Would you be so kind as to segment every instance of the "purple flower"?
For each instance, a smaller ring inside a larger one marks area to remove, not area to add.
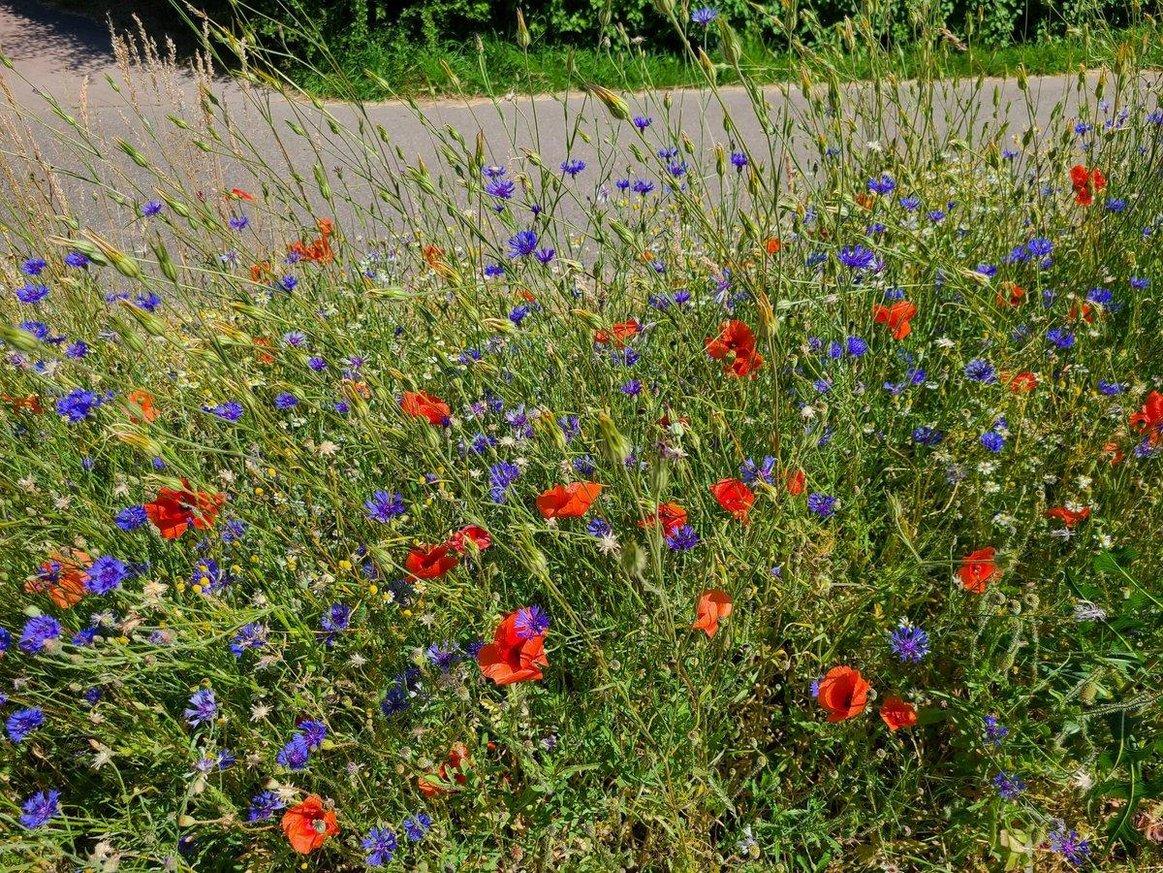
[[[995,370],[989,362],[982,358],[975,358],[968,363],[964,370],[965,376],[972,381],[984,384],[992,384],[997,382],[997,378]]]
[[[46,792],[40,792],[28,798],[22,806],[21,824],[28,829],[35,829],[43,826],[59,814],[59,803],[60,793],[54,789]]]
[[[141,214],[145,217],[152,217],[157,215],[161,212],[163,207],[161,202],[156,200],[152,200],[145,203],[141,208]]]
[[[301,771],[306,767],[310,754],[310,747],[305,737],[300,733],[295,733],[291,740],[277,753],[276,760],[279,765],[293,771]]]
[[[874,252],[861,245],[844,246],[837,257],[843,265],[855,271],[862,271],[870,269],[878,270],[884,265],[879,260]]]
[[[981,444],[989,451],[993,453],[1000,453],[1005,445],[1005,439],[1003,435],[993,430],[983,433],[980,439]]]
[[[1003,739],[1008,736],[1009,731],[1008,728],[1000,724],[997,716],[992,714],[983,717],[984,735],[985,739],[991,742],[996,746],[1000,746]]]
[[[43,726],[45,720],[43,712],[38,706],[19,710],[11,714],[6,721],[6,728],[9,738],[16,743],[22,742],[29,734]]]
[[[383,827],[372,827],[360,845],[368,853],[365,860],[369,867],[382,867],[390,863],[398,847],[397,837],[390,829]]]
[[[288,410],[293,408],[298,405],[299,401],[295,395],[289,392],[282,392],[275,396],[274,403],[275,407],[280,410]]]
[[[47,262],[42,258],[34,257],[26,260],[21,267],[21,272],[28,276],[33,277],[37,276],[46,268]]]
[[[654,120],[651,117],[637,115],[633,117],[632,122],[635,127],[640,130],[644,130],[651,126]]]
[[[84,584],[86,591],[99,595],[105,595],[120,587],[121,583],[129,576],[129,570],[123,562],[111,556],[104,555],[97,558],[87,570]]]
[[[403,819],[402,827],[407,839],[411,842],[417,842],[423,839],[432,826],[432,820],[426,813],[420,812]]]
[[[266,644],[267,629],[262,623],[252,622],[245,625],[237,632],[229,645],[229,649],[237,659],[241,657],[247,649],[263,648]]]
[[[236,401],[229,401],[215,406],[202,406],[203,411],[214,415],[226,421],[233,423],[239,421],[244,413],[244,409],[240,403]]]
[[[586,166],[585,162],[577,159],[570,159],[562,162],[560,166],[563,173],[569,175],[572,179],[584,170]]]
[[[320,748],[328,733],[328,729],[324,723],[316,720],[306,720],[298,724],[298,729],[302,734],[311,750],[315,750]]]
[[[887,174],[883,174],[878,178],[870,179],[867,184],[868,190],[881,195],[886,195],[892,192],[896,188],[896,184],[892,177]]]
[[[902,620],[899,626],[890,636],[890,645],[894,653],[905,663],[919,663],[929,652],[929,637],[925,631],[913,625],[906,620]]]
[[[57,414],[65,418],[71,423],[77,423],[86,419],[105,401],[92,391],[78,388],[57,400],[56,407]]]
[[[689,525],[683,525],[671,535],[666,537],[665,541],[667,545],[672,551],[681,552],[687,551],[692,549],[700,543],[700,538],[694,528]]]
[[[121,531],[129,532],[139,528],[146,524],[148,520],[147,514],[143,506],[140,505],[128,507],[118,512],[115,518],[115,523]]]
[[[538,243],[538,238],[535,231],[530,229],[519,231],[508,240],[509,254],[510,258],[526,257],[530,255],[536,250]]]
[[[1068,830],[1063,826],[1049,835],[1048,840],[1049,847],[1052,852],[1063,855],[1066,860],[1075,865],[1081,865],[1091,850],[1088,840],[1081,838],[1076,830]]]
[[[813,492],[809,495],[808,502],[808,509],[815,514],[826,519],[833,515],[835,511],[836,497],[820,493]]]
[[[1016,776],[1006,771],[1000,771],[992,780],[998,794],[1003,800],[1012,801],[1018,798],[1026,788],[1026,783]]]
[[[321,619],[321,627],[326,635],[324,641],[328,645],[332,645],[337,634],[346,631],[349,627],[352,608],[344,603],[338,603],[331,606]]]
[[[285,808],[285,804],[275,792],[267,790],[252,797],[246,820],[252,822],[264,821],[274,816],[276,811]]]
[[[368,512],[367,519],[383,523],[387,523],[392,519],[406,513],[406,507],[404,503],[402,494],[398,492],[393,493],[382,490],[375,490],[371,499],[365,501],[364,505]]]
[[[212,689],[200,689],[189,698],[189,707],[184,712],[187,722],[192,726],[198,726],[209,722],[216,718],[218,711],[218,705]]]
[[[66,255],[64,262],[67,266],[78,269],[86,269],[90,263],[90,259],[85,255],[79,252],[73,251]]]
[[[691,16],[691,22],[705,27],[712,23],[718,16],[718,10],[711,7],[701,7],[692,11]]]
[[[26,304],[33,304],[39,302],[49,295],[49,288],[45,285],[38,283],[28,283],[25,285],[16,289],[15,294],[19,302]]]
[[[518,638],[525,641],[533,639],[545,633],[550,628],[550,620],[548,615],[539,605],[532,605],[519,610],[514,624],[514,628]]]
[[[19,645],[21,650],[29,654],[41,652],[49,641],[57,639],[61,633],[61,626],[53,617],[45,615],[40,615],[29,619],[23,629]]]

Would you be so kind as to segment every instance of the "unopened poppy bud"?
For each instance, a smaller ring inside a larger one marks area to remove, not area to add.
[[[0,325],[0,339],[4,344],[25,352],[37,352],[40,347],[40,341],[31,333],[22,329],[14,328],[4,325]]]
[[[156,315],[122,298],[120,303],[124,312],[128,314],[149,333],[153,336],[165,336],[172,333],[163,320]]]
[[[715,148],[716,166],[716,173],[721,178],[725,175],[726,171],[727,159],[726,151],[722,144],[716,144]]]
[[[575,308],[571,310],[572,314],[580,320],[589,328],[593,330],[598,330],[603,328],[605,324],[601,317],[585,309],[579,308]]]

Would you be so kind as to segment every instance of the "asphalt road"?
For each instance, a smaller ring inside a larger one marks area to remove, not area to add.
[[[318,162],[337,189],[346,189],[350,202],[337,211],[351,210],[371,226],[379,192],[391,189],[394,176],[423,157],[438,184],[452,182],[435,130],[448,127],[460,133],[471,149],[479,132],[484,137],[489,162],[529,170],[525,152],[536,152],[553,171],[566,156],[592,162],[601,155],[618,171],[632,168],[629,146],[638,136],[629,123],[614,124],[603,107],[585,95],[424,103],[422,117],[405,103],[389,102],[356,106],[329,102],[323,111],[307,102],[217,79],[206,86],[218,101],[212,126],[222,141],[212,142],[199,103],[199,80],[189,71],[151,63],[127,79],[110,49],[110,34],[96,22],[48,8],[34,0],[0,0],[0,47],[15,69],[0,71],[11,103],[0,103],[0,147],[13,171],[5,176],[8,213],[39,207],[59,210],[62,196],[71,198],[70,209],[87,221],[101,222],[104,207],[82,192],[94,182],[71,177],[91,173],[76,156],[76,141],[87,142],[95,166],[99,155],[113,155],[118,172],[104,181],[112,189],[140,202],[154,195],[154,183],[117,150],[116,139],[124,137],[187,190],[253,189],[271,170],[257,167],[260,159],[286,180],[298,169],[312,189],[312,167]],[[1032,78],[1025,92],[1013,80],[937,84],[930,98],[936,110],[928,117],[918,109],[927,102],[916,83],[848,85],[841,92],[839,109],[852,141],[910,150],[917,161],[955,138],[972,143],[1004,127],[1004,140],[1016,145],[1025,131],[1061,133],[1082,99],[1094,102],[1093,76],[1080,88],[1077,76]],[[627,96],[632,108],[661,120],[644,135],[648,151],[676,140],[680,129],[693,149],[689,164],[710,173],[712,147],[746,144],[762,163],[780,167],[784,178],[813,174],[817,135],[829,140],[835,132],[808,129],[822,118],[799,88],[768,87],[758,114],[743,88],[723,88],[718,98],[706,91],[679,91],[671,94],[671,130],[663,126],[662,94]],[[49,174],[13,155],[34,153],[63,171]],[[48,94],[87,131],[70,128],[45,101]],[[183,118],[210,150],[192,146],[193,132],[176,128],[169,116]],[[732,133],[724,132],[724,108],[738,126]],[[337,121],[356,133],[334,133],[330,121]],[[310,209],[323,208],[312,192]],[[597,193],[592,177],[586,196]],[[143,132],[153,126],[154,142]],[[1051,115],[1061,103],[1061,117]]]

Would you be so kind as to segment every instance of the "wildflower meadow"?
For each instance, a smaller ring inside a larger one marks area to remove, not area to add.
[[[509,141],[433,121],[432,109],[412,107],[434,143],[427,160],[403,153],[362,110],[300,99],[289,122],[270,121],[266,146],[214,96],[222,80],[174,69],[154,49],[126,67],[122,134],[105,136],[55,101],[4,105],[0,352],[0,868],[13,871],[524,870],[1163,870],[1161,495],[1163,491],[1163,108],[1157,74],[1139,69],[1133,43],[1120,48],[1118,67],[1070,76],[1067,99],[1036,116],[1032,81],[1018,73],[1019,104],[1002,119],[992,82],[893,81],[847,88],[805,65],[798,112],[746,81],[725,16],[663,4],[723,123],[696,142],[668,92],[626,93],[609,82],[530,106],[570,132],[565,149],[543,153],[501,96],[482,106],[504,120]],[[715,65],[736,65],[759,137],[723,108]],[[266,119],[272,74],[248,48],[238,95]],[[148,89],[170,100],[165,76],[195,76],[196,96],[149,114],[138,102]],[[244,52],[239,39],[204,22],[208,50]],[[28,144],[32,130],[45,130],[69,165]]]

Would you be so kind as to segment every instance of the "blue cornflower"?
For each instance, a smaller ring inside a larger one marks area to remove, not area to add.
[[[85,389],[77,388],[57,400],[56,407],[57,414],[65,418],[71,423],[77,423],[86,419],[103,403],[103,399],[91,391]]]
[[[1114,383],[1103,380],[1099,380],[1098,385],[1098,390],[1103,394],[1107,396],[1113,396],[1121,394],[1125,391],[1125,386],[1116,382]]]
[[[594,517],[587,525],[587,533],[596,538],[602,538],[612,534],[612,528],[605,520],[599,517]]]
[[[364,505],[368,512],[367,519],[387,524],[391,519],[407,513],[406,507],[403,500],[403,495],[399,492],[390,492],[382,490],[376,490],[370,499],[365,501]]]
[[[508,320],[518,327],[530,311],[530,307],[524,304],[520,304],[512,308],[508,315]]]
[[[11,647],[13,638],[11,634],[6,628],[0,627],[0,654],[6,653]],[[0,707],[6,702],[6,698],[0,701]]]
[[[506,169],[502,166],[494,166],[490,165],[483,168],[481,173],[486,177],[491,179],[500,178],[506,174]]]
[[[132,531],[145,525],[148,521],[148,517],[143,506],[140,505],[128,507],[118,512],[115,518],[115,523],[120,530],[127,532]]]
[[[417,842],[423,839],[432,826],[432,820],[426,813],[420,812],[403,819],[402,827],[407,839],[411,842]]]
[[[90,262],[89,257],[77,251],[71,251],[65,257],[64,262],[68,267],[79,269],[86,269]]]
[[[19,710],[11,714],[6,721],[6,730],[9,737],[12,741],[18,743],[23,741],[29,734],[43,726],[45,720],[43,712],[38,706]]]
[[[372,827],[360,845],[368,853],[365,860],[369,867],[381,867],[387,865],[393,858],[398,846],[396,835],[389,829],[384,827]]]
[[[1118,213],[1125,211],[1127,204],[1126,199],[1119,197],[1106,199],[1105,208],[1108,211]]]
[[[984,384],[992,384],[997,382],[997,378],[996,373],[992,365],[986,360],[982,358],[975,358],[968,363],[964,370],[965,376],[972,381]]]
[[[655,185],[648,180],[639,178],[634,181],[630,189],[635,193],[644,196],[650,193],[655,189]]]
[[[1017,776],[1006,771],[1001,771],[992,779],[993,783],[997,790],[999,796],[1004,800],[1011,801],[1017,799],[1026,788],[1026,783]]]
[[[293,771],[301,771],[306,767],[310,756],[310,748],[306,738],[300,733],[296,733],[278,753],[276,759],[279,765]]]
[[[292,348],[305,348],[308,343],[307,335],[303,331],[297,330],[292,330],[283,334],[282,341],[288,346]]]
[[[771,456],[765,456],[761,464],[757,465],[753,459],[748,457],[741,466],[740,477],[746,484],[751,484],[758,480],[770,484],[773,476],[775,464],[775,458]]]
[[[278,287],[287,294],[292,293],[299,283],[299,279],[295,276],[291,274],[287,274],[280,278],[278,282]]]
[[[935,446],[941,443],[944,437],[944,433],[936,429],[929,426],[919,426],[913,430],[911,435],[914,442],[920,445],[931,447]]]
[[[162,211],[163,207],[162,203],[157,200],[149,200],[141,208],[141,214],[145,217],[152,217],[157,215]]]
[[[926,217],[929,221],[935,224],[941,223],[946,218],[946,214],[943,210],[937,209],[927,211]]]
[[[32,654],[41,652],[49,641],[56,640],[61,634],[61,626],[53,617],[45,615],[41,615],[30,618],[23,628],[19,646],[22,651]]]
[[[880,263],[874,252],[861,245],[847,246],[842,248],[838,256],[841,263],[852,270],[861,271],[871,269],[879,269]]]
[[[989,451],[993,453],[997,453],[1001,452],[1005,445],[1005,439],[1003,435],[994,430],[991,430],[981,435],[980,440],[981,444]]]
[[[525,257],[530,255],[536,250],[538,243],[538,238],[536,232],[531,229],[519,231],[508,240],[509,252],[511,258]]]
[[[431,643],[425,651],[425,657],[435,666],[445,673],[455,664],[462,654],[458,645],[454,642],[445,641],[441,643]]]
[[[868,345],[862,338],[855,336],[847,337],[846,344],[846,349],[849,355],[856,357],[862,357],[868,350]]]
[[[205,594],[217,594],[224,590],[229,583],[233,581],[233,577],[223,569],[215,559],[207,558],[197,562],[191,577],[191,583],[195,590]]]
[[[1090,290],[1087,295],[1087,301],[1105,307],[1109,307],[1113,300],[1113,292],[1108,289],[1097,287]]]
[[[907,211],[911,212],[916,210],[921,206],[922,202],[921,198],[917,195],[911,194],[906,196],[902,196],[899,201],[901,206]]]
[[[249,218],[245,215],[240,214],[240,215],[231,217],[228,223],[231,228],[236,231],[240,231],[246,228],[249,224]]]
[[[925,655],[929,654],[929,637],[925,631],[913,625],[905,619],[902,619],[898,628],[890,634],[890,645],[894,653],[904,662],[919,663]]]
[[[691,16],[691,22],[705,27],[712,23],[718,16],[718,10],[711,7],[701,7],[692,11]]]
[[[306,720],[298,723],[297,728],[304,738],[307,744],[309,749],[314,750],[321,748],[322,744],[326,738],[328,731],[327,726],[322,722],[315,720]]]
[[[1149,279],[1133,276],[1128,280],[1132,289],[1139,290],[1144,290],[1150,287],[1151,283]]]
[[[311,356],[307,362],[308,367],[315,372],[321,372],[326,369],[328,365],[326,359],[320,356]]]
[[[498,199],[508,200],[512,197],[515,191],[515,183],[511,180],[498,177],[491,179],[485,184],[484,189],[487,194]]]
[[[504,503],[508,487],[520,477],[520,470],[515,464],[505,461],[501,461],[492,465],[489,470],[490,496],[495,503]]]
[[[19,325],[20,329],[25,331],[31,334],[39,340],[45,341],[49,335],[49,329],[46,323],[33,320],[25,320]]]
[[[571,442],[579,436],[581,431],[580,420],[578,416],[574,415],[563,415],[556,420],[563,433],[567,443]]]
[[[878,178],[873,178],[869,180],[867,186],[869,190],[877,194],[886,195],[892,192],[896,188],[896,184],[892,177],[887,174],[883,174]]]
[[[640,380],[632,378],[622,385],[620,387],[621,392],[632,397],[639,395],[643,388],[642,383]]]
[[[513,627],[519,640],[531,640],[545,633],[550,626],[550,619],[547,613],[538,605],[532,605],[519,610]]]
[[[568,175],[573,178],[585,169],[586,165],[584,161],[577,159],[570,159],[562,162],[560,166],[563,173]]]
[[[408,708],[409,704],[407,689],[399,684],[394,684],[386,693],[379,705],[380,710],[383,715],[390,718],[402,712]]]
[[[1086,857],[1090,854],[1091,849],[1088,840],[1082,839],[1076,830],[1066,830],[1064,826],[1049,835],[1048,839],[1049,847],[1053,852],[1063,855],[1066,860],[1075,865],[1081,865]]]
[[[730,163],[736,168],[737,172],[741,172],[750,163],[746,153],[733,151],[730,156]]]
[[[60,793],[54,789],[46,792],[40,792],[28,798],[22,806],[21,824],[28,829],[34,829],[42,827],[59,814],[59,803]]]
[[[981,275],[988,277],[996,276],[997,270],[996,266],[986,263],[977,264],[975,271]]]
[[[16,289],[15,294],[19,302],[26,304],[33,304],[39,302],[49,295],[49,288],[44,284],[30,282]]]
[[[105,595],[120,587],[121,583],[129,576],[129,570],[123,562],[112,556],[102,555],[96,559],[88,569],[86,573],[84,585],[88,592],[99,595]]]
[[[700,538],[694,528],[689,525],[684,525],[665,538],[666,545],[673,551],[680,552],[691,550],[700,543]]]
[[[335,639],[338,634],[347,630],[350,625],[351,607],[342,603],[332,605],[324,614],[321,619],[321,627],[325,635],[324,641],[328,646],[333,645]]]
[[[189,698],[189,707],[184,712],[187,722],[192,726],[202,725],[215,719],[218,713],[218,705],[212,689],[200,689]]]
[[[1042,258],[1049,256],[1052,252],[1054,247],[1052,241],[1043,237],[1035,237],[1028,242],[1026,247],[1031,255],[1035,257]]]
[[[837,498],[829,495],[814,492],[809,495],[808,502],[808,509],[815,514],[823,518],[828,518],[834,514]]]
[[[1075,343],[1075,337],[1072,332],[1063,328],[1052,328],[1046,331],[1046,337],[1048,341],[1059,349],[1063,350],[1067,350],[1073,347]]]
[[[47,267],[47,263],[43,258],[37,257],[33,257],[24,261],[21,267],[21,272],[30,277],[37,277]]]
[[[239,421],[244,413],[244,408],[238,401],[229,401],[215,406],[202,406],[203,411],[214,415],[226,421],[233,423]]]
[[[252,823],[269,819],[273,817],[276,811],[285,808],[285,804],[275,792],[267,790],[260,793],[251,798],[250,806],[247,815],[247,821]]]
[[[652,117],[637,115],[633,117],[632,122],[635,127],[640,130],[644,130],[651,126],[653,122]]]
[[[252,622],[245,625],[237,632],[229,645],[229,649],[237,659],[241,657],[247,649],[263,648],[266,644],[267,629],[262,623]]]
[[[280,392],[274,399],[274,406],[280,410],[288,410],[293,408],[298,405],[299,401],[297,397],[292,393],[288,392]]]
[[[71,359],[80,359],[86,357],[89,352],[89,346],[83,341],[78,340],[68,345],[65,350],[65,355]]]

